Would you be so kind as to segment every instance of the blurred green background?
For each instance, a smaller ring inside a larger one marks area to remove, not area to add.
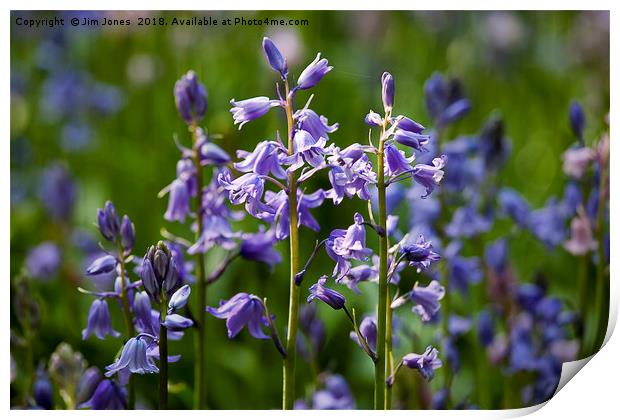
[[[335,68],[314,90],[313,109],[341,126],[330,138],[339,146],[366,141],[368,132],[363,119],[369,108],[380,109],[380,74],[387,69],[396,77],[396,110],[430,126],[424,103],[422,84],[435,70],[460,79],[474,107],[469,115],[449,130],[447,136],[476,133],[490,112],[499,111],[504,118],[513,153],[500,174],[501,182],[521,192],[537,208],[552,194],[560,195],[565,181],[559,156],[573,142],[567,119],[568,103],[576,97],[583,103],[588,118],[587,139],[599,135],[609,108],[609,14],[604,12],[370,12],[272,11],[264,12],[109,12],[108,17],[132,19],[131,27],[29,29],[15,25],[15,16],[48,17],[55,13],[13,12],[11,18],[11,276],[20,272],[28,249],[49,238],[63,243],[65,258],[77,273],[83,270],[81,256],[62,229],[50,222],[37,197],[41,170],[54,162],[64,161],[79,185],[73,224],[96,235],[95,210],[110,198],[121,214],[129,214],[137,228],[136,254],[141,255],[147,246],[159,240],[161,226],[189,238],[188,228],[162,220],[167,203],[156,194],[173,179],[179,154],[172,137],[176,135],[182,143],[189,144],[188,129],[176,113],[172,92],[175,81],[189,69],[194,69],[209,92],[209,108],[203,124],[210,132],[223,135],[219,143],[233,156],[236,149],[252,150],[257,141],[275,138],[275,130],[284,130],[284,116],[275,111],[238,131],[231,121],[229,100],[264,95],[273,97],[276,75],[267,65],[261,47],[262,36],[271,36],[288,59],[290,72],[295,78],[319,51]],[[224,322],[208,316],[208,405],[218,409],[280,407],[281,361],[271,342],[252,339],[245,330],[234,341],[227,340]],[[75,285],[62,276],[33,286],[42,303],[42,324],[34,350],[35,360],[47,359],[58,343],[64,340],[83,353],[90,364],[102,367],[112,362],[121,340],[80,340],[91,299],[76,292]],[[321,369],[343,374],[351,386],[359,408],[372,407],[372,364],[348,337],[350,326],[343,314],[322,306],[319,312],[327,324],[328,338],[320,359]],[[283,264],[271,272],[263,265],[237,261],[217,284],[209,288],[208,302],[211,306],[241,290],[268,297],[282,336],[288,299],[288,268]],[[522,280],[527,282],[539,268],[549,276],[553,293],[574,298],[575,261],[560,249],[549,256],[537,242],[525,235],[512,245],[511,257]],[[82,95],[108,95],[112,110],[104,112],[77,107],[58,114],[49,101],[50,79],[64,72],[77,72],[104,89],[87,89]],[[183,27],[137,26],[137,17],[186,17],[193,16],[308,19],[308,26]],[[171,366],[171,382],[179,384],[171,398],[171,408],[191,408],[193,367],[191,331],[182,342],[173,342],[171,352],[183,354],[181,361]],[[360,200],[346,200],[337,208],[327,204],[313,212],[323,227],[320,234],[302,230],[302,255],[308,255],[315,240],[326,236],[332,228],[350,225],[352,212],[366,208]],[[157,378],[147,375],[138,379],[138,403],[148,407],[155,406]],[[361,297],[344,291],[359,313],[371,312],[375,298],[374,284],[363,284]],[[310,367],[300,359],[298,366],[298,395],[312,379]],[[466,368],[455,382],[457,396],[467,394],[472,382]],[[313,268],[313,279],[332,263],[323,254]],[[329,186],[326,177],[317,176],[310,189]],[[223,254],[217,250],[208,254],[209,265],[215,265]],[[122,330],[118,311],[112,307],[115,329]],[[419,321],[405,314],[404,319],[419,330]],[[296,100],[300,108],[308,95],[305,91]],[[286,242],[278,245],[286,261]],[[255,230],[256,222],[250,219],[247,230]],[[432,326],[423,334],[432,338]],[[405,277],[415,279],[412,269]]]

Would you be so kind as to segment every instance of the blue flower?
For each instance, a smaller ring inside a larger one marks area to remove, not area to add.
[[[120,229],[120,223],[118,215],[116,209],[111,201],[107,201],[105,204],[103,209],[98,209],[97,214],[97,220],[100,232],[107,240],[111,241],[115,241]]]
[[[373,352],[376,351],[377,333],[377,327],[376,318],[374,317],[366,316],[362,321],[359,326],[359,330],[362,337],[366,342],[368,346]],[[362,345],[359,341],[359,339],[355,331],[350,331],[350,338],[358,344],[362,349]]]
[[[229,110],[233,115],[235,125],[239,123],[239,130],[248,122],[261,117],[267,113],[271,108],[281,106],[283,106],[279,100],[272,100],[267,97],[263,96],[261,97],[256,97],[240,101],[236,101],[233,99],[229,102],[234,106]]]
[[[114,381],[108,379],[104,379],[99,383],[92,396],[88,401],[80,406],[80,408],[89,408],[95,410],[123,410],[127,408],[127,398],[126,391],[122,388]]]
[[[126,255],[130,254],[133,248],[135,241],[135,226],[127,215],[124,215],[122,221],[120,230],[121,240],[121,245]]]
[[[65,166],[61,164],[54,164],[45,170],[42,176],[41,183],[41,188],[39,192],[41,202],[52,218],[63,221],[68,221],[72,216],[76,198],[76,188],[75,183]]]
[[[270,65],[275,71],[279,72],[283,80],[287,79],[288,73],[288,68],[286,59],[284,58],[279,50],[270,38],[264,36],[262,45],[266,56]]]
[[[480,153],[484,161],[486,168],[495,169],[502,165],[510,153],[510,144],[504,136],[504,125],[502,119],[497,116],[491,116],[484,125],[482,131],[479,135],[479,145]]]
[[[425,152],[429,150],[424,147],[430,142],[430,136],[419,133],[398,128],[395,132],[393,137],[395,141],[401,144],[412,148],[420,152]]]
[[[142,280],[144,288],[149,295],[155,302],[159,302],[161,297],[170,296],[180,286],[178,272],[177,264],[170,251],[164,242],[160,241],[156,246],[151,246],[145,255],[142,263],[140,276]]]
[[[56,273],[61,263],[61,253],[59,247],[54,242],[48,241],[40,244],[29,251],[26,260],[26,265],[29,275],[36,279],[47,280],[53,277]]]
[[[434,378],[435,370],[442,367],[442,362],[438,357],[438,350],[429,345],[423,354],[410,353],[402,357],[402,364],[413,369],[417,369],[421,375],[425,380],[430,381]]]
[[[193,320],[189,319],[178,314],[170,314],[165,317],[163,324],[168,330],[175,331],[180,331],[188,328],[193,325]]]
[[[281,160],[285,163],[291,165],[288,171],[294,171],[303,166],[304,161],[314,168],[321,166],[325,162],[326,147],[326,138],[321,138],[315,139],[310,133],[304,130],[296,130],[293,140],[294,153],[290,156]]]
[[[249,152],[238,150],[236,155],[243,160],[234,164],[235,169],[241,172],[251,172],[257,175],[268,175],[270,173],[277,178],[286,179],[286,171],[280,166],[281,157],[286,155],[286,150],[280,142],[266,140],[258,143],[253,152]]]
[[[113,337],[119,337],[120,333],[116,331],[112,328],[108,305],[106,300],[102,299],[95,299],[91,305],[89,312],[86,329],[82,330],[82,339],[85,340],[91,336],[94,333],[96,337],[102,340],[109,334]]]
[[[488,310],[482,310],[478,316],[478,325],[477,330],[478,334],[478,338],[482,346],[486,348],[491,345],[494,339],[494,324],[491,312]]]
[[[205,309],[212,315],[221,319],[226,319],[226,324],[228,332],[228,337],[231,339],[238,335],[242,328],[247,325],[249,331],[252,336],[258,339],[267,339],[270,337],[262,331],[262,326],[266,324],[264,317],[264,305],[262,300],[258,297],[254,295],[241,292],[236,294],[229,301],[221,300],[218,308],[208,307]]]
[[[53,407],[53,391],[51,382],[48,375],[44,370],[39,368],[37,370],[35,379],[33,385],[32,394],[36,403],[36,407],[47,410],[51,410]]]
[[[142,337],[139,336],[130,338],[124,346],[120,356],[113,364],[106,366],[106,377],[110,377],[115,374],[125,369],[132,373],[141,374],[160,372],[151,357],[147,356],[148,345]]]
[[[116,270],[117,264],[116,258],[111,255],[107,254],[94,260],[86,270],[86,274],[90,276],[97,276],[103,274],[107,274],[112,272]]]
[[[164,215],[164,218],[169,221],[173,221],[177,220],[184,223],[185,218],[190,212],[190,195],[187,189],[186,183],[176,178],[169,187],[169,200],[167,209]]]
[[[207,93],[205,88],[202,84],[198,82],[195,72],[190,70],[175,83],[174,92],[176,106],[180,116],[188,124],[195,123],[202,119],[207,109]]]
[[[416,164],[412,172],[413,177],[416,182],[424,186],[426,190],[426,194],[421,197],[426,198],[431,194],[442,179],[444,174],[443,168],[447,160],[446,156],[442,155],[441,157],[433,159],[432,164],[434,165]]]
[[[273,269],[273,266],[279,264],[282,260],[280,253],[276,250],[273,247],[276,242],[275,234],[270,229],[270,231],[244,235],[239,250],[241,256],[246,259],[266,263]]]
[[[384,111],[389,114],[392,110],[394,102],[394,95],[395,91],[394,82],[393,76],[388,72],[384,72],[381,77],[382,91],[382,99],[384,107]]]
[[[425,241],[423,234],[419,234],[415,243],[404,244],[399,250],[409,263],[409,265],[417,267],[417,272],[428,269],[432,263],[439,260],[440,256],[433,251],[433,247],[430,241]]]
[[[464,258],[459,254],[463,245],[459,242],[451,242],[445,249],[445,258],[448,264],[449,280],[450,287],[464,294],[468,293],[468,288],[470,284],[476,284],[480,282],[482,278],[482,273],[479,260],[477,257]]]
[[[84,403],[88,401],[93,395],[96,389],[102,380],[102,376],[99,368],[93,366],[85,370],[77,386],[76,395],[76,401],[79,405]]]
[[[387,145],[384,150],[386,167],[388,176],[395,176],[400,174],[405,173],[411,170],[411,163],[415,158],[414,154],[409,158],[405,158],[405,153],[401,151],[392,145]]]
[[[345,304],[345,300],[344,296],[332,289],[330,289],[324,286],[328,276],[323,276],[318,279],[317,283],[314,284],[309,288],[310,294],[307,299],[308,303],[317,298],[330,306],[334,309],[338,310],[343,308]]]
[[[454,238],[460,237],[469,239],[487,231],[491,228],[491,222],[487,217],[480,215],[476,209],[470,206],[459,207],[454,213],[451,220],[445,228],[445,232],[449,237]]]
[[[498,198],[502,212],[511,218],[521,227],[527,227],[530,213],[530,206],[518,192],[509,188],[502,188],[498,194]]]
[[[206,141],[199,148],[199,152],[200,164],[203,166],[210,165],[221,166],[227,164],[231,159],[228,153],[220,147],[214,143]]]
[[[315,139],[321,139],[319,138],[329,139],[329,133],[334,133],[338,128],[340,124],[336,123],[330,126],[326,117],[320,116],[314,111],[305,107],[303,109],[296,111],[293,117],[297,122],[299,130],[305,130]]]
[[[576,101],[572,101],[570,105],[569,112],[569,120],[571,128],[574,134],[580,141],[583,137],[583,133],[585,126],[586,121],[585,118],[585,114],[582,107],[580,103]]]
[[[168,311],[175,311],[185,306],[189,298],[191,291],[190,285],[184,285],[175,292],[170,299],[168,305]]]
[[[377,177],[373,170],[372,164],[364,151],[364,147],[356,143],[342,150],[336,146],[332,151],[332,154],[327,159],[330,169],[328,176],[332,188],[327,193],[327,198],[331,198],[334,204],[338,205],[346,195],[349,199],[356,194],[361,200],[366,200],[370,199],[369,185],[376,183]]]
[[[325,387],[315,392],[312,398],[313,409],[318,410],[350,410],[355,409],[355,403],[350,388],[342,376],[338,375],[330,375],[324,381]]]
[[[296,89],[308,89],[316,85],[333,67],[328,66],[328,62],[325,58],[321,59],[320,55],[322,54],[318,53],[314,61],[311,63],[303,70],[298,79]]]
[[[419,286],[416,284],[408,295],[411,300],[414,304],[412,311],[421,317],[422,321],[426,322],[430,321],[433,316],[437,314],[440,308],[439,300],[443,299],[445,292],[445,288],[440,285],[438,281],[432,280],[427,287]]]
[[[427,108],[429,113],[439,127],[444,126],[453,122],[461,118],[470,110],[471,106],[470,102],[464,97],[460,83],[455,79],[448,80],[438,73],[434,73],[424,84],[424,90]]]
[[[336,229],[331,232],[325,244],[325,248],[330,258],[336,262],[333,272],[333,277],[342,278],[349,270],[351,266],[349,259],[353,259],[361,261],[366,260],[372,253],[372,249],[365,247],[366,234],[365,236],[364,218],[357,212],[354,216],[354,224],[350,226],[347,230],[340,229]]]

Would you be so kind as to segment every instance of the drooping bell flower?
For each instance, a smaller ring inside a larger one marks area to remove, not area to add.
[[[317,283],[314,284],[309,288],[310,294],[307,299],[308,303],[317,298],[330,306],[334,309],[338,310],[343,308],[345,304],[345,297],[339,293],[332,289],[330,289],[324,286],[328,276],[323,276],[318,279]]]
[[[377,333],[377,327],[376,318],[368,316],[363,319],[359,326],[359,331],[361,335],[365,340],[369,347],[373,352],[376,351]],[[362,345],[359,341],[359,337],[355,331],[350,331],[350,338],[358,344],[362,349]]]
[[[43,280],[47,280],[53,277],[57,272],[61,263],[61,253],[59,248],[53,241],[47,241],[40,244],[28,252],[26,259],[26,267],[30,276],[36,279]]]
[[[416,241],[417,242],[405,244],[401,247],[400,251],[409,263],[410,266],[416,267],[418,272],[428,269],[432,263],[439,260],[440,258],[439,254],[435,253],[431,242],[425,240],[424,236],[420,233]]]
[[[76,397],[76,401],[78,405],[87,402],[93,395],[97,387],[102,380],[102,376],[98,367],[92,366],[85,371],[82,376],[78,384],[77,388]]]
[[[314,61],[311,63],[303,70],[298,79],[296,89],[307,89],[311,88],[320,82],[320,81],[333,67],[328,65],[328,62],[326,58],[321,59],[321,53],[318,53]]]
[[[206,307],[207,312],[216,317],[222,319],[226,319],[226,324],[228,332],[228,337],[232,339],[247,325],[249,333],[254,337],[258,339],[269,339],[270,337],[263,332],[262,328],[266,323],[264,316],[265,309],[263,301],[257,296],[250,294],[241,292],[236,294],[228,301],[222,299],[218,308]]]
[[[265,140],[257,144],[253,152],[249,152],[241,150],[237,150],[237,157],[242,158],[242,161],[234,163],[234,166],[238,171],[246,173],[250,172],[259,175],[269,175],[270,173],[277,178],[284,179],[287,177],[286,171],[281,167],[281,155],[286,155],[286,150],[282,144],[278,142]]]
[[[185,182],[178,179],[175,179],[170,185],[168,206],[164,216],[165,219],[169,221],[176,221],[184,222],[185,218],[190,212],[190,196]]]
[[[579,147],[575,148],[570,148],[564,152],[562,156],[563,164],[563,172],[568,176],[574,179],[578,180],[582,178],[597,156],[596,152],[592,149],[588,147]]]
[[[267,113],[271,108],[281,106],[283,106],[279,100],[272,100],[264,96],[238,101],[232,99],[230,102],[233,106],[230,110],[233,116],[234,124],[239,124],[239,129],[241,129],[246,123],[261,117]]]
[[[75,182],[66,167],[62,164],[55,164],[45,169],[42,176],[39,194],[42,203],[52,218],[63,221],[69,221],[73,214],[76,198],[76,187]]]
[[[331,232],[325,244],[325,248],[330,258],[336,262],[333,272],[334,277],[341,278],[347,274],[351,266],[350,259],[361,261],[365,260],[372,254],[372,250],[366,247],[365,242],[366,236],[364,224],[364,220],[361,214],[357,213],[354,216],[354,224],[350,226],[347,230],[340,229],[336,229]]]
[[[279,252],[273,248],[276,242],[275,234],[270,229],[270,231],[244,235],[239,250],[241,256],[246,259],[266,263],[273,269],[273,267],[281,262],[282,258]]]
[[[510,217],[516,223],[521,227],[527,227],[527,225],[530,213],[530,206],[520,194],[514,190],[509,188],[502,188],[499,193],[498,196],[499,203],[503,213]]]
[[[447,158],[444,154],[441,157],[432,159],[432,165],[420,164],[416,164],[412,172],[414,181],[424,186],[426,190],[426,194],[421,197],[426,198],[431,194],[442,179],[444,174],[443,168],[446,164]]]
[[[93,334],[102,341],[108,334],[115,338],[120,336],[120,333],[116,331],[112,328],[110,315],[108,305],[106,299],[95,299],[93,302],[89,311],[87,323],[87,327],[82,332],[82,339],[85,340]]]
[[[321,139],[319,138],[329,139],[329,133],[334,133],[338,128],[340,124],[336,123],[330,126],[326,117],[320,116],[314,111],[308,108],[304,108],[295,112],[294,117],[298,124],[299,129],[307,131],[315,139]]]
[[[102,256],[93,261],[86,270],[86,274],[89,276],[96,276],[104,274],[108,274],[115,270],[117,266],[117,262],[116,258],[111,255],[107,255]]]
[[[413,162],[415,158],[415,155],[413,155],[409,158],[406,157],[404,152],[392,145],[387,145],[384,150],[385,156],[385,165],[387,172],[388,176],[395,176],[400,174],[405,173],[411,170],[411,162]]]
[[[168,306],[168,311],[175,311],[185,306],[189,298],[191,291],[190,285],[184,285],[175,292],[170,299]]]
[[[597,242],[593,237],[591,221],[583,211],[580,211],[576,217],[572,219],[570,227],[571,234],[570,239],[564,242],[564,248],[570,253],[575,256],[584,255],[591,251],[595,250],[597,246]]]
[[[207,93],[205,87],[198,80],[195,72],[190,70],[175,83],[174,92],[176,106],[180,116],[188,124],[194,124],[201,120],[206,112],[207,108]]]
[[[569,111],[569,120],[571,128],[575,136],[582,142],[583,137],[583,133],[585,126],[585,114],[582,107],[580,103],[576,101],[573,101],[570,106]]]
[[[43,369],[39,368],[37,371],[35,379],[33,385],[32,394],[36,403],[37,407],[42,409],[49,410],[53,409],[53,394],[52,385],[48,375]]]
[[[108,379],[104,379],[99,384],[90,399],[85,403],[80,406],[80,408],[89,408],[95,410],[124,410],[127,406],[127,397],[125,389],[123,388],[114,381]]]
[[[417,369],[424,379],[430,382],[434,377],[435,371],[442,366],[442,362],[438,357],[438,350],[429,345],[423,354],[409,353],[402,358],[403,365],[413,369]]]
[[[152,358],[147,355],[148,346],[144,339],[140,336],[130,338],[124,346],[119,357],[114,363],[107,366],[105,376],[110,377],[122,370],[126,369],[132,373],[138,374],[155,373],[159,372],[159,370],[152,360]]]

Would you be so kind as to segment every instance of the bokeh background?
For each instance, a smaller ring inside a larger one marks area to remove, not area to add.
[[[579,98],[587,114],[586,138],[600,134],[609,105],[609,15],[605,12],[266,12],[81,12],[13,12],[11,20],[11,277],[22,272],[29,249],[47,240],[55,241],[62,249],[63,267],[53,278],[33,283],[32,292],[41,304],[41,325],[32,348],[35,361],[46,360],[60,342],[67,342],[82,353],[89,363],[102,368],[113,361],[121,339],[81,341],[91,299],[76,292],[77,285],[84,285],[85,248],[100,239],[94,225],[96,209],[109,199],[133,219],[137,230],[136,254],[141,255],[147,246],[159,240],[162,227],[189,238],[187,228],[163,221],[167,201],[156,196],[174,177],[178,152],[172,138],[188,143],[187,127],[177,115],[172,92],[175,81],[189,69],[194,69],[209,92],[209,109],[202,125],[223,137],[218,143],[233,156],[236,149],[252,150],[257,141],[274,138],[276,129],[283,130],[284,118],[275,111],[237,131],[229,112],[229,99],[273,94],[276,77],[264,59],[260,40],[269,35],[283,51],[295,76],[320,52],[335,68],[314,91],[313,108],[341,126],[331,138],[338,146],[365,142],[368,133],[363,119],[369,108],[380,109],[380,74],[387,69],[396,77],[396,109],[426,125],[430,121],[424,106],[423,83],[435,70],[461,79],[473,110],[449,130],[446,136],[477,133],[490,112],[502,114],[513,152],[499,175],[501,183],[519,191],[537,208],[551,195],[561,195],[565,180],[559,156],[573,141],[567,118],[569,101]],[[232,341],[227,339],[224,322],[208,317],[208,406],[222,409],[279,407],[281,388],[281,361],[270,342],[252,339],[245,331]],[[348,380],[360,408],[372,407],[372,364],[348,337],[350,326],[343,314],[322,305],[320,315],[327,324],[327,344],[319,357],[322,370],[340,373]],[[285,264],[272,271],[256,263],[238,261],[207,293],[210,306],[240,290],[267,296],[283,335],[288,297],[288,272]],[[561,249],[549,253],[527,234],[512,242],[511,258],[520,279],[526,281],[543,271],[554,294],[575,303],[575,259]],[[136,27],[137,17],[187,17],[194,16],[308,19],[308,26]],[[41,199],[41,188],[57,166],[65,167],[76,182],[75,208],[70,224],[54,223]],[[193,343],[190,331],[183,341],[172,343],[172,352],[183,354],[181,361],[171,366],[171,408],[192,407]],[[24,28],[14,25],[14,17],[84,16],[89,15],[132,19],[131,27]],[[313,212],[323,227],[320,234],[302,230],[302,255],[308,255],[315,241],[335,228],[349,225],[352,211],[365,209],[360,200],[346,200],[337,209],[327,204]],[[156,407],[156,376],[138,378],[138,404],[145,407]],[[361,297],[345,292],[359,313],[372,311],[376,286],[364,283]],[[466,396],[474,385],[474,375],[465,368],[455,380],[455,395]],[[298,394],[313,380],[310,365],[298,362]],[[215,266],[223,254],[216,249],[207,255],[209,266]],[[114,326],[123,330],[119,312],[112,308]],[[311,189],[327,186],[327,180],[316,176]],[[321,254],[315,267],[331,267],[331,262]],[[285,257],[287,253],[285,242],[278,247]],[[14,354],[18,373],[21,354]],[[413,269],[405,277],[414,280]],[[12,311],[12,327],[18,328]]]

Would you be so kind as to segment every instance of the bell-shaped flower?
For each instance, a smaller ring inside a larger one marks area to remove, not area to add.
[[[340,229],[336,229],[331,232],[325,244],[325,248],[328,254],[336,263],[333,274],[336,278],[342,278],[349,270],[351,266],[350,259],[354,259],[360,261],[366,260],[372,254],[372,250],[364,245],[366,237],[363,217],[358,212],[354,216],[354,224],[350,226],[347,230]]]
[[[416,242],[412,243],[408,243],[401,246],[400,251],[405,258],[409,263],[410,266],[416,267],[418,272],[428,269],[432,263],[439,260],[440,256],[433,251],[433,247],[431,242],[425,240],[424,236],[421,233],[417,238]]]
[[[280,160],[281,155],[286,155],[286,150],[281,143],[274,141],[269,141],[265,140],[257,144],[253,152],[249,152],[240,150],[237,151],[237,156],[243,160],[234,164],[234,166],[238,171],[247,173],[250,172],[259,175],[269,175],[270,173],[277,178],[283,179],[286,178],[286,171],[281,167]]]
[[[405,130],[403,129],[397,128],[394,134],[394,140],[402,145],[410,147],[420,152],[425,152],[429,150],[425,147],[430,141],[430,135],[427,135]]]
[[[421,197],[425,198],[431,194],[442,179],[444,174],[443,167],[445,166],[447,158],[444,154],[441,157],[432,159],[432,165],[420,164],[415,165],[412,174],[415,181],[425,187],[427,193]]]
[[[418,314],[424,322],[430,321],[433,316],[438,313],[440,306],[439,302],[445,295],[445,288],[440,285],[438,281],[433,280],[425,287],[415,285],[409,294],[409,297],[414,304],[412,309],[414,313]]]
[[[108,274],[116,270],[117,262],[116,258],[111,255],[105,255],[98,258],[92,262],[86,270],[86,274],[90,276],[96,276],[104,274]]]
[[[430,381],[434,378],[435,370],[442,367],[442,362],[438,357],[438,350],[429,345],[423,354],[410,353],[402,357],[402,361],[403,365],[413,369],[417,369],[421,375],[425,380]]]
[[[184,307],[188,301],[191,291],[190,285],[184,285],[175,292],[170,299],[168,306],[168,311],[175,311]]]
[[[392,145],[387,145],[384,150],[385,156],[385,165],[388,176],[395,176],[400,174],[405,173],[411,170],[411,164],[415,159],[415,155],[413,155],[409,158],[405,157],[405,153]]]
[[[325,155],[328,151],[325,149],[326,143],[326,138],[321,138],[315,139],[310,133],[304,130],[297,130],[293,138],[294,152],[292,155],[282,159],[283,163],[290,165],[288,170],[292,172],[303,166],[304,162],[315,168],[323,164],[325,160]]]
[[[273,267],[281,262],[282,258],[279,252],[273,248],[276,242],[275,233],[270,230],[266,232],[259,231],[258,233],[244,235],[239,250],[241,256],[246,259],[266,263],[273,269]]]
[[[118,215],[114,205],[111,201],[107,201],[105,204],[103,209],[98,209],[97,214],[97,221],[99,229],[101,233],[106,239],[110,241],[114,241],[119,232],[120,228],[120,223]]]
[[[264,316],[265,309],[263,301],[258,297],[254,295],[241,292],[236,294],[228,301],[222,299],[218,308],[207,307],[207,312],[216,317],[222,319],[226,319],[226,324],[228,332],[228,337],[232,339],[247,325],[249,331],[252,336],[258,339],[269,339],[270,337],[263,332],[262,328],[266,323]]]
[[[193,325],[193,320],[189,319],[178,314],[170,314],[165,317],[163,324],[168,330],[177,331],[187,329]]]
[[[580,211],[576,217],[572,219],[570,226],[571,237],[564,243],[564,248],[571,254],[576,256],[585,255],[589,252],[595,250],[597,246],[597,241],[593,239],[592,227],[589,219],[582,210]]]
[[[368,345],[368,348],[373,351],[376,351],[377,331],[377,325],[375,317],[367,316],[362,321],[359,326],[359,330],[361,335],[365,340]],[[354,331],[350,331],[350,338],[358,344],[362,349],[362,345],[359,341],[358,334]]]
[[[169,200],[167,209],[164,215],[164,218],[169,221],[176,221],[184,222],[185,218],[190,212],[190,195],[186,183],[176,178],[169,187]]]
[[[311,302],[315,299],[319,299],[330,306],[334,309],[338,310],[343,308],[345,304],[345,297],[336,291],[328,288],[324,286],[328,276],[323,276],[318,279],[317,283],[314,284],[309,288],[310,294],[307,299],[307,302]]]
[[[133,337],[127,341],[122,350],[120,357],[112,364],[105,367],[107,371],[105,375],[109,377],[122,370],[126,369],[135,374],[157,373],[159,370],[152,360],[147,354],[148,345],[142,337],[138,336],[139,337]]]
[[[78,408],[89,408],[95,410],[123,410],[127,408],[127,394],[124,388],[123,388],[114,381],[107,379],[103,379],[98,385],[90,399]]]
[[[239,123],[239,130],[248,122],[261,117],[267,113],[271,108],[275,107],[282,106],[281,101],[277,100],[272,100],[267,97],[263,96],[239,101],[231,100],[230,103],[234,106],[229,110],[233,115],[235,125]]]
[[[87,327],[82,332],[82,339],[85,340],[91,336],[94,333],[96,337],[102,340],[109,334],[113,337],[119,337],[120,333],[112,329],[110,314],[107,301],[103,299],[97,299],[92,302],[87,321]]]
[[[308,108],[303,108],[303,109],[296,111],[293,117],[297,121],[299,129],[307,131],[315,139],[321,139],[319,138],[329,139],[329,133],[334,133],[338,128],[340,124],[336,123],[330,126],[326,117],[320,116],[314,111]]]
[[[384,72],[381,77],[382,91],[382,98],[384,109],[386,113],[390,113],[393,107],[394,101],[394,89],[395,91],[394,83],[394,79],[392,75],[388,72]]]
[[[326,58],[321,59],[321,55],[322,54],[318,53],[314,61],[311,63],[303,70],[298,79],[296,89],[307,89],[311,88],[317,84],[333,67],[328,65],[328,62]]]
[[[175,83],[174,92],[176,106],[180,116],[188,124],[192,124],[202,119],[207,109],[207,93],[205,87],[198,80],[195,72],[190,70]]]

